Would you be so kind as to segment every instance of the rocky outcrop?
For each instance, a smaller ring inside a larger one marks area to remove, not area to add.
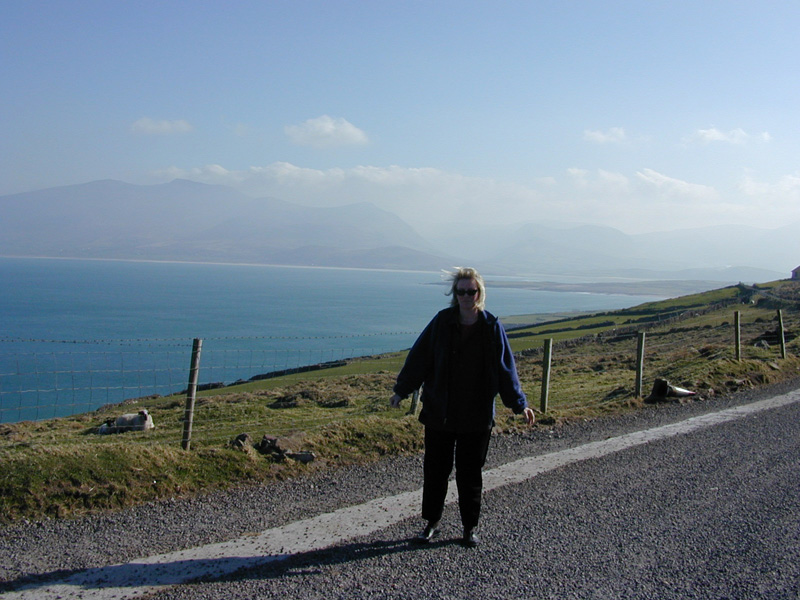
[[[260,454],[280,462],[287,460],[291,460],[307,464],[316,460],[316,455],[310,451],[303,451],[295,452],[281,444],[279,438],[265,434],[257,444],[253,444],[251,436],[246,433],[241,433],[228,443],[230,447],[244,451],[248,451],[251,447]]]

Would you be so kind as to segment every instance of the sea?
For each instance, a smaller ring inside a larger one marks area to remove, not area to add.
[[[51,418],[94,410],[104,405],[147,395],[177,393],[187,387],[193,342],[200,339],[200,385],[225,385],[257,376],[409,348],[433,315],[450,302],[441,272],[430,272],[219,264],[35,258],[0,258],[0,423]],[[647,296],[553,292],[501,287],[510,278],[487,275],[486,308],[500,317],[512,315],[615,310],[660,298]]]

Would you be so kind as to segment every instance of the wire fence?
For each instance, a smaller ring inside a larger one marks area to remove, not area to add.
[[[738,311],[727,307],[703,312],[693,311],[662,322],[632,324],[574,339],[554,340],[550,365],[544,365],[544,340],[540,337],[520,349],[516,332],[509,332],[517,350],[517,369],[531,405],[538,409],[546,378],[549,411],[594,411],[635,394],[637,376],[642,378],[644,396],[658,377],[708,396],[767,381],[769,372],[790,364],[797,369],[799,311],[790,309],[783,324],[780,311],[744,307],[741,318]],[[203,340],[197,389],[215,393],[196,399],[193,440],[202,445],[220,447],[245,432],[257,442],[264,435],[291,435],[298,427],[289,408],[304,407],[303,432],[356,416],[389,414],[388,401],[397,371],[403,363],[399,349],[408,348],[416,337],[416,332],[311,339],[301,338],[270,339],[247,338]],[[74,415],[83,430],[100,425],[99,413],[90,412],[104,407],[103,415],[134,411],[149,405],[157,427],[146,434],[127,438],[137,443],[181,445],[192,355],[192,340],[85,341],[65,343],[45,340],[1,341],[13,351],[0,356],[0,423],[43,420]],[[325,369],[316,377],[307,377],[306,371],[343,364],[356,357],[383,362],[367,376],[346,375],[346,370]],[[282,374],[278,389],[265,389],[257,384]],[[640,350],[640,333],[647,331],[646,345]],[[736,363],[745,365],[741,376],[726,374],[738,372]],[[100,444],[102,436],[86,436]],[[717,370],[725,379],[715,380]]]
[[[180,390],[181,384],[185,385],[187,364],[186,353],[179,350],[93,350],[85,348],[77,351],[23,351],[0,357],[0,420],[4,423],[28,420],[39,420],[73,415],[94,410],[106,404],[115,404],[132,397],[174,393]]]
[[[532,404],[544,412],[550,407],[575,412],[588,411],[621,398],[650,397],[663,400],[654,393],[656,380],[665,380],[690,388],[691,395],[714,396],[769,382],[768,372],[797,369],[800,363],[781,362],[798,351],[797,333],[800,322],[797,311],[791,312],[784,323],[784,311],[754,310],[745,318],[739,310],[731,311],[730,319],[720,318],[718,307],[704,311],[692,311],[668,321],[608,330],[601,333],[555,343],[548,354],[547,344],[522,353],[520,364],[529,366],[532,378],[540,384]],[[682,327],[680,323],[690,319],[692,326]]]
[[[41,420],[74,415],[140,398],[179,394],[187,388],[193,340],[157,339],[134,340],[0,340],[0,423]],[[306,371],[361,356],[370,356],[396,350],[412,342],[415,334],[411,332],[388,333],[327,337],[258,337],[212,338],[205,340],[199,376],[199,389],[219,388],[249,381]]]

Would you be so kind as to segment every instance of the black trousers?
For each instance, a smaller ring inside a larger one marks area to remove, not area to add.
[[[482,470],[487,456],[491,430],[460,434],[433,430],[426,427],[425,432],[424,478],[422,508],[422,518],[431,522],[438,522],[442,517],[448,486],[448,482],[455,459],[456,473],[456,481],[461,519],[465,529],[471,529],[478,525],[481,506],[482,484]]]

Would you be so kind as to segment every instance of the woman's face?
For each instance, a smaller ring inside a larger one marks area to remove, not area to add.
[[[480,295],[480,290],[477,282],[473,279],[461,279],[456,283],[455,293],[461,310],[470,311],[474,309]]]

